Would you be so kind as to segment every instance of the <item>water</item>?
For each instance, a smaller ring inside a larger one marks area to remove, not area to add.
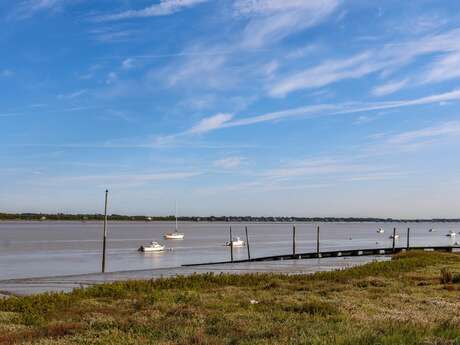
[[[188,263],[195,263],[228,260],[230,257],[229,248],[223,245],[229,238],[228,229],[231,224],[235,236],[244,237],[244,226],[248,225],[252,257],[292,253],[292,224],[282,224],[268,223],[261,224],[217,223],[180,223],[180,231],[185,232],[185,239],[177,241],[163,241],[163,233],[174,230],[174,222],[109,222],[107,271],[116,271],[173,267]],[[102,222],[17,222],[0,222],[0,280],[5,279],[100,272]],[[321,250],[361,248],[376,248],[391,247],[392,241],[389,237],[394,226],[400,235],[397,245],[406,246],[406,228],[411,227],[411,246],[450,245],[456,241],[444,235],[450,230],[460,231],[460,223],[320,223],[321,231]],[[297,226],[297,253],[316,251],[316,224],[300,222]],[[165,243],[172,250],[159,253],[139,253],[136,248],[153,240],[158,240]],[[245,259],[247,255],[247,248],[234,248],[234,259]],[[379,227],[385,228],[385,233],[380,235],[376,232]],[[431,228],[437,229],[432,234],[427,230]]]

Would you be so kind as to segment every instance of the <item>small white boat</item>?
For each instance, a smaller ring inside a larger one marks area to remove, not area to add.
[[[450,230],[449,233],[446,234],[446,236],[451,237],[455,237],[456,235],[456,233],[454,231]]]
[[[180,232],[175,231],[171,233],[168,233],[164,234],[164,238],[167,240],[180,240],[184,239],[184,233],[180,233]]]
[[[246,245],[245,241],[241,240],[239,237],[235,237],[230,241],[226,242],[225,246],[242,247]]]
[[[399,239],[400,235],[399,237],[399,234],[397,234],[393,236],[392,234],[389,238],[391,239],[395,238],[393,239]]]
[[[158,243],[159,242],[152,241],[149,245],[143,246],[141,246],[138,250],[138,251],[145,252],[160,252],[165,250],[165,246]]]
[[[436,232],[436,230],[432,228],[431,229],[430,228],[428,232],[432,233],[430,232]]]
[[[384,229],[380,228],[377,230],[377,233],[383,234],[384,233]]]
[[[185,234],[178,231],[178,218],[177,213],[178,215],[177,208],[177,203],[176,201],[175,210],[175,228],[174,232],[164,234],[164,239],[169,240],[180,240],[184,239]]]

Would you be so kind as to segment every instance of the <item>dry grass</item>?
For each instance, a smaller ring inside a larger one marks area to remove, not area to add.
[[[429,253],[408,253],[395,257],[391,262],[377,262],[343,271],[294,276],[269,274],[249,275],[199,275],[139,282],[123,282],[80,289],[68,294],[48,294],[0,300],[0,344],[30,343],[47,344],[316,344],[443,344],[460,345],[460,285],[457,278],[460,271],[460,256],[453,254]]]

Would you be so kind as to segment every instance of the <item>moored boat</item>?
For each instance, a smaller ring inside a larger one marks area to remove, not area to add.
[[[242,247],[246,245],[245,241],[241,240],[240,237],[235,237],[231,240],[233,241],[227,241],[225,245],[228,246],[238,247]]]
[[[138,251],[145,252],[160,252],[165,250],[165,246],[155,241],[153,241],[149,244],[144,246],[141,246],[138,250]]]

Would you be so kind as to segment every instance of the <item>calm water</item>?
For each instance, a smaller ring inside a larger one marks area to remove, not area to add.
[[[62,275],[97,272],[100,270],[102,222],[0,222],[0,280],[13,278]],[[244,224],[204,223],[180,223],[180,230],[185,233],[185,239],[180,241],[163,241],[162,234],[174,230],[174,224],[167,222],[110,222],[109,227],[108,256],[107,271],[116,271],[153,268],[176,267],[186,263],[195,263],[217,261],[229,259],[229,249],[223,245],[229,239],[228,229],[231,224],[235,236],[244,237]],[[411,227],[411,245],[417,246],[428,245],[449,245],[456,241],[444,235],[450,230],[460,232],[460,223],[383,223],[320,223],[321,231],[321,249],[371,248],[390,247],[392,242],[389,238],[392,232],[392,227],[396,227],[401,235],[398,244],[406,246],[406,228]],[[292,249],[292,224],[281,224],[248,224],[251,252],[252,257],[291,253]],[[316,224],[300,222],[297,226],[297,252],[315,251],[316,246]],[[165,242],[170,251],[146,254],[137,252],[138,247],[153,240]],[[235,259],[246,258],[247,254],[246,248],[235,248],[234,253]],[[384,234],[379,234],[375,231],[380,227],[386,230]],[[431,227],[437,230],[432,233],[427,232]]]

